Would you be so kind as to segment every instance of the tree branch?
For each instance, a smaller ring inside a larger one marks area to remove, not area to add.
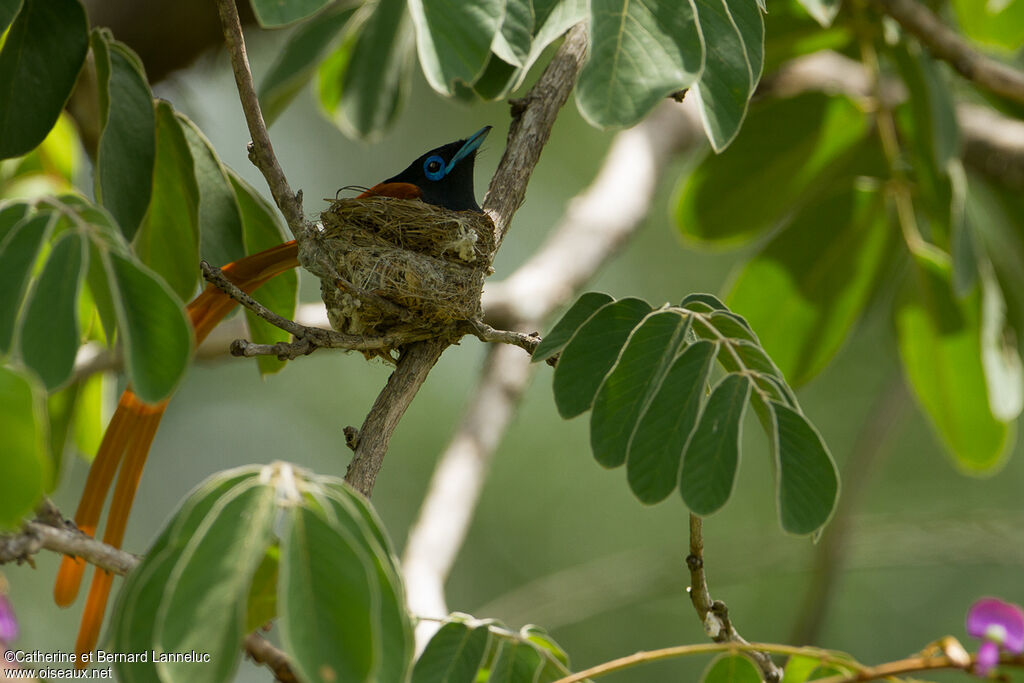
[[[913,0],[872,0],[874,5],[897,21],[906,31],[914,35],[936,57],[947,62],[961,75],[993,93],[1020,103],[1024,103],[1024,74],[1009,66],[982,55],[971,48],[960,35],[949,28],[925,6]]]
[[[300,240],[307,235],[309,230],[303,215],[301,193],[293,194],[274,152],[260,107],[247,57],[244,39],[235,0],[216,0],[224,37],[246,121],[251,137],[250,158],[264,176],[275,202],[282,213],[294,237]]]
[[[578,25],[569,31],[565,39],[537,82],[527,94],[524,104],[512,122],[506,149],[496,171],[484,200],[483,209],[491,218],[499,237],[497,249],[523,199],[529,179],[550,133],[558,112],[574,86],[586,52],[586,32],[584,26]],[[378,397],[359,431],[355,454],[346,474],[346,481],[369,498],[394,429],[432,368],[449,342],[445,340],[430,340],[413,344],[405,348],[389,381]]]

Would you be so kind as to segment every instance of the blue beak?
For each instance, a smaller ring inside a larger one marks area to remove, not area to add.
[[[488,125],[484,127],[469,137],[448,163],[445,169],[445,175],[451,172],[457,163],[471,154],[478,149],[490,131],[492,127]]]

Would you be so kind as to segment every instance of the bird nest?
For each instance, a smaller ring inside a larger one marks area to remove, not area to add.
[[[457,212],[415,200],[379,197],[335,200],[321,215],[322,229],[303,246],[302,263],[321,279],[321,290],[331,325],[341,333],[369,336],[392,335],[411,338],[438,337],[453,333],[458,323],[479,316],[482,285],[492,270],[490,263],[495,248],[494,225],[485,214],[473,211]]]

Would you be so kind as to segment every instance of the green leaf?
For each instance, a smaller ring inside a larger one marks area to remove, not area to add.
[[[100,204],[107,208],[128,240],[132,240],[146,212],[152,191],[155,154],[155,122],[153,98],[137,58],[124,44],[108,40],[102,31],[94,31],[92,43],[97,59],[98,86],[103,93],[101,104],[102,133],[98,148],[96,166],[96,196]],[[99,61],[104,51],[109,60],[108,70],[101,67]],[[100,78],[105,72],[109,74],[106,80]]]
[[[800,0],[800,2],[811,16],[824,28],[830,27],[838,12],[841,4],[841,0]]]
[[[764,0],[726,0],[726,7],[743,40],[744,51],[750,65],[751,83],[748,93],[748,97],[753,95],[762,75],[764,64],[764,52],[765,32],[763,15],[768,12]]]
[[[88,24],[85,12],[79,0],[25,0],[8,33],[0,55],[0,159],[20,156],[27,153],[43,141],[56,122],[71,93],[88,50]],[[0,20],[9,20],[16,8],[16,3],[8,3],[0,15]]]
[[[303,19],[315,13],[331,0],[252,0],[252,8],[260,25],[265,28],[277,28]]]
[[[651,309],[646,302],[633,298],[626,298],[606,305],[599,310],[582,326],[564,349],[554,374],[554,392],[556,405],[561,416],[567,419],[576,416],[589,409],[606,375],[611,369],[631,331]]]
[[[529,57],[535,24],[534,8],[532,0],[507,0],[503,19],[500,31],[495,34],[491,47],[493,53],[509,64],[518,67],[523,65]]]
[[[727,311],[727,306],[719,299],[713,295],[704,293],[692,293],[683,298],[679,306],[692,311],[709,313],[716,310]]]
[[[490,55],[491,44],[502,23],[505,7],[505,0],[476,0],[469,2],[456,3],[449,0],[409,0],[408,5],[416,32],[418,52],[421,66],[428,82],[438,93],[453,95],[457,81],[470,86],[482,74]]]
[[[172,107],[163,100],[157,104],[156,123],[157,142],[151,202],[145,218],[134,239],[134,250],[139,259],[164,279],[181,299],[187,300],[192,297],[199,279],[199,220],[198,216],[199,192],[188,142]]]
[[[281,636],[285,649],[303,681],[373,681],[382,657],[375,606],[380,594],[380,588],[366,547],[342,527],[330,524],[319,515],[303,506],[296,506],[288,511],[282,540],[279,595]]]
[[[978,0],[953,0],[952,5],[956,16],[957,24],[964,34],[972,40],[990,47],[1003,49],[1009,54],[1016,53],[1024,42],[1024,0],[1001,0],[997,2],[982,2]]]
[[[329,7],[297,28],[289,37],[284,47],[278,54],[259,87],[259,100],[264,117],[268,125],[272,124],[309,80],[331,45],[354,12],[356,8],[339,3]]]
[[[542,651],[532,644],[521,642],[504,642],[492,666],[488,683],[523,683],[527,681],[538,683],[551,683],[568,675],[568,671],[546,651]]]
[[[956,118],[955,103],[948,83],[944,80],[938,64],[915,42],[902,42],[891,50],[901,76],[909,91],[907,102],[916,130],[912,131],[914,137],[920,138],[928,154],[931,164],[940,171],[944,171],[948,163],[959,156],[961,144],[960,133]]]
[[[279,548],[275,545],[271,545],[267,550],[253,577],[246,603],[246,622],[244,632],[251,632],[268,624],[277,616],[277,586],[278,580]]]
[[[580,76],[576,91],[577,106],[585,119],[593,125],[601,127],[634,125],[670,93],[690,87],[698,79],[704,64],[704,46],[715,44],[708,40],[703,40],[695,19],[695,11],[692,2],[662,3],[645,0],[592,0],[590,14],[590,54]],[[750,83],[748,72],[745,90]]]
[[[150,652],[157,644],[154,637],[157,625],[157,614],[168,591],[170,579],[186,548],[201,528],[208,528],[222,509],[218,504],[236,497],[243,491],[251,490],[261,468],[250,466],[217,473],[203,482],[186,497],[143,557],[141,564],[128,574],[115,604],[111,621],[113,625],[113,649],[118,652]],[[125,683],[161,682],[154,661],[144,662],[116,662],[117,679]]]
[[[777,495],[781,526],[788,532],[801,535],[815,532],[827,522],[835,507],[839,493],[839,482],[837,468],[821,437],[813,426],[800,412],[775,401],[770,401],[774,431],[772,443],[777,470]]]
[[[8,367],[0,367],[0,429],[4,442],[4,476],[0,478],[0,529],[15,530],[38,503],[51,476],[52,465],[46,455],[46,420],[41,390],[31,378]]]
[[[28,213],[30,209],[30,205],[25,202],[12,202],[14,203],[0,204],[0,244],[2,244],[6,237],[12,230]]]
[[[570,664],[568,656],[558,643],[556,642],[544,628],[534,624],[526,624],[520,630],[520,636],[526,638],[528,642],[537,646],[548,658],[552,657],[562,666],[567,668]]]
[[[23,0],[2,0],[0,3],[0,34],[4,33],[18,14],[23,4]]]
[[[247,597],[255,574],[272,540],[276,507],[274,487],[250,479],[250,486],[236,487],[217,501],[178,558],[170,575],[157,617],[155,638],[157,655],[195,651],[210,653],[210,662],[199,665],[189,662],[158,662],[156,668],[163,678],[173,681],[211,682],[228,680],[236,667],[241,654],[240,646],[245,634]]]
[[[712,661],[704,672],[701,681],[705,683],[761,683],[762,679],[759,669],[749,658],[742,654],[721,654]]]
[[[11,348],[18,314],[26,291],[30,275],[38,257],[40,249],[52,228],[57,215],[53,213],[41,213],[22,220],[12,228],[0,245],[0,290],[6,294],[0,298],[0,353],[6,354]]]
[[[413,36],[405,0],[380,0],[374,5],[367,5],[354,20],[345,40],[321,65],[318,80],[319,100],[325,111],[346,134],[370,140],[377,139],[396,118],[404,92],[408,89],[411,75]]]
[[[109,283],[114,292],[114,299],[127,367],[133,390],[143,401],[154,403],[167,397],[174,389],[186,369],[192,350],[192,331],[181,304],[167,286],[141,264],[111,252],[104,263]]]
[[[527,77],[531,67],[549,45],[560,37],[570,28],[586,18],[589,11],[588,0],[532,0],[535,32],[529,54],[522,64],[514,84],[509,88],[510,92],[520,87]]]
[[[102,413],[104,401],[104,373],[97,373],[83,380],[77,392],[73,417],[73,439],[78,452],[90,463],[96,454],[104,432],[105,424]],[[61,461],[57,463],[58,467],[62,465]]]
[[[741,271],[728,297],[729,306],[746,317],[759,336],[760,342],[793,386],[804,384],[820,372],[838,351],[863,311],[882,271],[893,242],[883,196],[874,188],[846,187],[813,202],[801,209],[787,228],[777,234]],[[822,239],[822,226],[827,226],[828,238]]]
[[[746,23],[736,21],[741,12],[734,12],[745,0],[694,0],[698,20],[705,45],[713,46],[706,51],[704,67],[700,80],[693,88],[706,134],[715,152],[723,151],[736,136],[746,115],[748,101],[759,75],[751,62],[750,54],[763,52],[763,25],[761,25],[761,44],[755,44],[757,36]],[[745,41],[751,41],[751,48],[747,47]]]
[[[626,460],[632,436],[642,415],[661,386],[662,382],[680,348],[684,345],[690,324],[690,318],[672,310],[654,312],[644,319],[631,333],[614,367],[604,380],[593,401],[590,428],[590,442],[595,459],[604,467],[609,468],[621,466]]]
[[[47,391],[53,391],[70,377],[80,342],[77,305],[79,289],[86,269],[87,250],[83,237],[78,232],[68,231],[59,238],[49,255],[46,264],[26,305],[20,340],[21,355],[26,364],[41,378]]]
[[[989,404],[982,359],[978,293],[959,301],[952,292],[950,265],[917,255],[911,275],[905,282],[897,302],[895,314],[899,349],[905,372],[915,396],[958,464],[966,470],[976,472],[990,470],[1001,462],[1007,448],[1009,428],[993,416]]]
[[[569,342],[580,327],[599,309],[614,300],[610,295],[597,292],[589,292],[581,295],[569,310],[565,313],[548,334],[544,336],[532,354],[531,362],[544,361],[561,352]]]
[[[680,492],[686,505],[697,515],[707,516],[721,508],[731,495],[738,467],[740,438],[742,420],[751,389],[750,382],[746,376],[738,374],[729,374],[714,388],[706,404],[696,427],[685,448],[680,477]]]
[[[481,667],[489,641],[489,631],[487,627],[475,627],[456,621],[449,621],[443,625],[428,643],[413,670],[412,683],[474,683],[478,671]]]
[[[406,606],[399,564],[384,533],[382,524],[366,500],[340,479],[320,476],[317,480],[326,496],[325,512],[329,523],[336,527],[343,527],[346,537],[354,539],[363,544],[380,588],[380,598],[376,606],[380,651],[387,654],[381,661],[377,676],[379,681],[406,681],[415,647],[412,625]]]
[[[200,195],[199,209],[200,255],[211,264],[221,266],[239,259],[245,255],[242,218],[226,169],[217,156],[208,140],[191,120],[178,112],[178,118],[189,145]]]
[[[521,69],[507,63],[495,55],[492,55],[483,74],[472,87],[472,93],[486,101],[493,101],[503,99],[509,95],[514,87]]]
[[[867,130],[867,122],[862,112],[847,99],[809,92],[794,98],[771,100],[754,108],[743,132],[725,155],[707,157],[686,180],[678,195],[675,210],[676,222],[687,241],[721,247],[739,245],[759,236],[785,219],[797,207],[829,186],[834,178],[849,165],[851,156],[863,143]]]
[[[46,483],[47,492],[51,491],[56,487],[63,462],[63,457],[71,430],[79,394],[85,382],[71,382],[67,387],[52,393],[46,399],[46,410],[49,439],[49,458],[53,466],[51,472],[52,476]]]
[[[821,660],[812,657],[799,655],[793,655],[788,658],[784,667],[784,675],[781,683],[805,683],[814,671],[819,667]]]
[[[686,348],[675,360],[656,395],[643,415],[630,442],[627,461],[627,473],[630,486],[636,496],[644,503],[655,503],[664,499],[678,486],[681,464],[686,443],[696,424],[712,364],[718,349],[717,345],[708,341],[697,341]]]
[[[234,173],[228,171],[242,219],[246,253],[253,254],[278,245],[283,241],[283,232],[275,210],[250,186]],[[252,293],[255,299],[280,315],[290,319],[294,317],[298,283],[298,275],[293,269],[274,278]],[[271,344],[281,341],[286,341],[291,337],[288,333],[270,324],[247,309],[245,310],[251,340],[257,343]],[[261,374],[276,372],[285,366],[285,362],[271,356],[259,356],[258,365]]]
[[[1006,302],[999,284],[989,266],[982,275],[981,327],[980,335],[982,364],[985,374],[989,403],[995,418],[1003,422],[1011,422],[1019,416],[1024,406],[1024,370],[1015,336],[1006,319]]]

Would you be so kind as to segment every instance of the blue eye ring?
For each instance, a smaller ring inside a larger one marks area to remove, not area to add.
[[[425,174],[428,179],[434,181],[439,180],[445,176],[446,172],[446,167],[443,158],[438,155],[433,155],[425,159],[423,169]]]

